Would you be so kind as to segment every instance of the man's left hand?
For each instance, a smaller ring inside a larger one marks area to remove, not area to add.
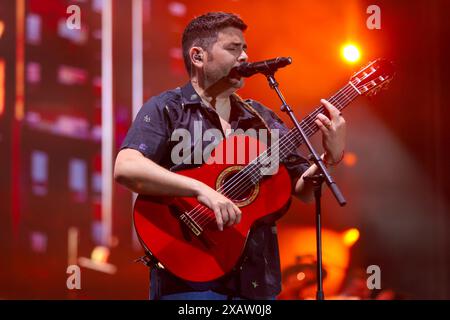
[[[321,113],[317,115],[315,122],[319,127],[322,132],[322,141],[325,152],[325,162],[330,163],[338,163],[342,158],[345,146],[346,132],[346,126],[345,119],[343,118],[341,113],[338,109],[325,99],[320,99],[321,102],[329,112],[330,118]]]

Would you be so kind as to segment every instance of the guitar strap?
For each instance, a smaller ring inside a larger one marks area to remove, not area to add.
[[[234,93],[233,95],[237,100],[241,102],[246,109],[257,117],[258,117],[270,134],[271,132],[270,128],[264,118],[255,110],[251,104],[247,102],[238,95],[239,94]]]

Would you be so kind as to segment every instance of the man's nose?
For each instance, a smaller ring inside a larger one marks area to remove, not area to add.
[[[246,52],[243,50],[241,54],[238,59],[238,61],[242,63],[242,62],[246,62],[248,60],[248,56]]]

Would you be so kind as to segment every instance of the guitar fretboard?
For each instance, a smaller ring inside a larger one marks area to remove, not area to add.
[[[246,183],[250,180],[254,185],[270,172],[269,164],[282,162],[291,153],[303,144],[303,140],[299,131],[294,127],[286,134],[281,137],[277,142],[273,144],[264,152],[244,168],[228,182],[233,183],[231,180],[241,181]],[[359,94],[352,84],[348,83],[334,95],[327,100],[333,104],[338,110],[342,110],[350,104]],[[308,138],[315,134],[320,129],[314,122],[319,113],[328,114],[325,106],[321,104],[312,112],[300,122],[300,126]]]

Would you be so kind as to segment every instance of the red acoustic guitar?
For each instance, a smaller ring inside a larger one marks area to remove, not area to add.
[[[146,251],[162,266],[175,275],[189,281],[202,282],[217,279],[231,271],[239,261],[245,247],[250,228],[256,223],[277,219],[280,211],[289,205],[291,186],[291,182],[285,167],[280,165],[277,174],[265,175],[264,168],[271,156],[277,155],[279,161],[302,144],[300,133],[294,128],[272,145],[266,148],[256,141],[259,147],[256,153],[246,148],[254,142],[252,137],[245,135],[234,135],[222,140],[211,155],[223,154],[226,159],[226,152],[236,148],[229,146],[241,146],[245,153],[245,159],[237,159],[233,156],[234,162],[226,161],[227,165],[208,162],[201,167],[176,172],[203,182],[231,199],[242,210],[242,218],[240,223],[231,227],[226,227],[221,232],[217,228],[214,212],[202,205],[193,197],[161,198],[139,195],[134,206],[134,224],[141,243]],[[372,62],[351,77],[347,84],[328,100],[338,108],[342,110],[359,95],[374,95],[394,77],[394,69],[392,63],[382,58]],[[318,113],[326,113],[326,109],[321,105],[300,122],[308,137],[319,130],[314,121]]]

